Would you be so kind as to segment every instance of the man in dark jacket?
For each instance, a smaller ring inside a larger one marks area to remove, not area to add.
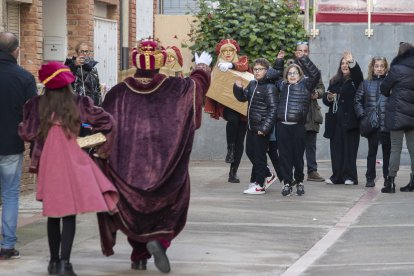
[[[305,126],[306,132],[306,141],[305,152],[307,164],[307,181],[323,182],[325,179],[319,175],[317,170],[316,153],[316,144],[317,134],[323,121],[323,118],[320,109],[321,109],[318,103],[318,99],[322,98],[323,94],[325,91],[325,87],[322,81],[322,78],[320,78],[316,87],[312,94],[309,107],[309,111],[307,115]],[[308,42],[297,42],[296,47],[295,57],[296,57],[295,63],[299,65],[304,72],[305,75],[308,76],[310,72],[306,72],[306,69],[298,60],[300,52],[304,55],[309,56],[309,47]]]
[[[2,128],[0,132],[0,185],[2,200],[2,236],[0,256],[0,260],[20,257],[19,252],[14,248],[17,240],[16,234],[16,230],[18,214],[18,206],[20,187],[20,181],[22,170],[22,164],[24,148],[24,144],[18,135],[18,125],[22,120],[22,112],[24,103],[32,97],[36,96],[36,84],[33,76],[17,64],[17,60],[19,53],[19,42],[17,38],[14,34],[7,32],[0,32],[0,124]]]

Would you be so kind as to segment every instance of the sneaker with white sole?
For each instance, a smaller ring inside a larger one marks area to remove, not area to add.
[[[265,192],[265,188],[261,186],[256,183],[254,184],[256,185],[253,185],[247,189],[242,193],[247,194],[253,194],[251,195],[264,194]]]
[[[276,181],[276,177],[275,174],[272,173],[272,175],[268,177],[266,177],[265,182],[265,189],[267,189]]]
[[[326,185],[327,184],[333,185],[334,184],[330,178],[327,178],[325,181]]]
[[[292,186],[289,184],[285,184],[282,190],[282,195],[285,196],[289,196],[291,194],[292,190]]]
[[[354,181],[349,179],[348,179],[346,180],[345,180],[344,184],[347,185],[354,185]]]
[[[297,189],[296,193],[298,196],[302,196],[304,193],[305,195],[304,186],[302,182],[299,182],[297,185]]]

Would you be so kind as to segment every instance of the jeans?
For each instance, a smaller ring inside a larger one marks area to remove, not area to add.
[[[18,214],[20,187],[20,182],[22,171],[22,166],[23,154],[18,154],[14,155],[0,155],[0,183],[2,202],[2,237],[1,248],[8,249],[14,248],[17,240],[16,233]]]

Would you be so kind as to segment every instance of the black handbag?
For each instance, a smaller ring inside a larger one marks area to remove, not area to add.
[[[334,136],[336,119],[336,113],[335,115],[332,111],[328,111],[330,112],[325,113],[325,130],[323,136],[324,137],[330,139]]]
[[[378,131],[380,127],[380,121],[378,109],[379,104],[381,96],[380,96],[377,102],[375,109],[371,109],[367,114],[367,115],[363,117],[360,121],[360,133],[362,137],[368,138],[373,133]]]

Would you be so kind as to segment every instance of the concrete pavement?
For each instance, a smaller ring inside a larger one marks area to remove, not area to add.
[[[414,193],[381,194],[380,189],[384,181],[379,177],[376,188],[365,188],[365,160],[358,161],[359,185],[329,185],[319,182],[305,182],[305,195],[301,197],[296,196],[282,197],[280,183],[273,184],[265,195],[242,195],[248,183],[251,165],[243,161],[238,173],[243,183],[237,184],[227,183],[228,166],[222,161],[192,161],[191,166],[192,191],[190,208],[186,228],[173,242],[168,252],[172,268],[171,275],[334,275],[414,275],[414,239],[410,238],[414,230]],[[77,230],[71,260],[77,275],[161,275],[150,260],[146,271],[134,271],[130,269],[130,248],[124,235],[119,233],[114,255],[106,258],[101,254],[95,214],[78,215]],[[34,200],[34,193],[21,198],[19,237],[17,247],[22,256],[20,260],[0,261],[0,275],[47,275],[48,249],[45,220],[41,215],[41,204]],[[397,189],[409,182],[409,167],[401,167],[397,180]],[[325,177],[330,177],[330,162],[319,161],[319,173]],[[382,175],[380,166],[377,166],[377,175]]]

